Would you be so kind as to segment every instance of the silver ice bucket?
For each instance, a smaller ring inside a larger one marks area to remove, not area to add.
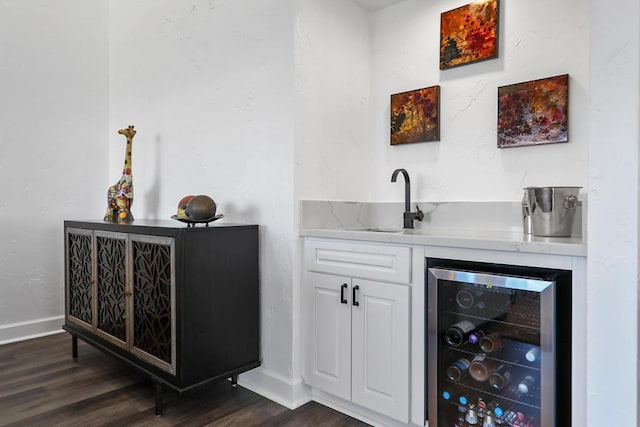
[[[534,236],[555,237],[570,237],[576,213],[576,209],[580,204],[578,197],[578,193],[582,187],[528,187],[523,190],[525,190],[531,218],[531,231]]]

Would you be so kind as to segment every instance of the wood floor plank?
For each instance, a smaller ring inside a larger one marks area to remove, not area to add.
[[[366,424],[350,418],[339,412],[314,402],[309,402],[296,410],[295,413],[289,412],[285,412],[261,425],[268,427],[312,427],[320,425],[324,427],[366,426]]]
[[[227,427],[236,426],[247,427],[260,426],[273,427],[288,426],[292,427],[315,426],[337,427],[366,426],[366,424],[319,404],[311,402],[293,411],[239,386],[233,388],[228,381],[221,381],[180,395],[172,390],[165,390],[163,416],[155,416],[155,397],[153,383],[118,360],[81,341],[78,344],[79,357],[75,362],[71,356],[71,337],[65,333],[0,346],[0,427],[49,427],[53,426],[74,427],[126,426],[131,427],[206,426]]]
[[[256,403],[251,405],[250,410],[239,410],[229,414],[224,417],[213,420],[202,425],[207,426],[224,427],[241,426],[245,426],[250,427],[264,425],[265,420],[269,420],[288,409],[267,400],[261,399]]]
[[[134,416],[140,412],[128,399],[134,393],[144,392],[144,387],[141,382],[133,385],[97,395],[63,406],[58,406],[35,415],[24,418],[9,425],[18,426],[62,425],[67,426],[71,425],[86,426],[98,425],[110,422],[113,418],[113,414],[118,414],[118,418],[123,419]]]

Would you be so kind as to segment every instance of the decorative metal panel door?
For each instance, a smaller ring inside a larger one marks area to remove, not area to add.
[[[93,311],[94,292],[93,291],[93,243],[91,230],[73,229],[69,228],[66,233],[66,275],[67,297],[66,305],[67,309],[66,315],[69,320],[87,329],[92,329],[94,316]]]
[[[170,238],[140,235],[130,235],[131,275],[131,287],[132,294],[130,334],[131,340],[131,351],[141,358],[157,366],[175,374],[176,359],[175,334],[175,267],[174,240]]]
[[[105,338],[123,347],[127,347],[126,308],[127,280],[127,234],[95,231],[96,275],[96,329]]]

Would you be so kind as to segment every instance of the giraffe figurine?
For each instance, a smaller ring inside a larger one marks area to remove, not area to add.
[[[130,211],[133,201],[133,184],[131,168],[132,142],[136,132],[132,124],[126,128],[118,130],[118,134],[122,134],[127,138],[126,147],[125,158],[122,176],[116,184],[109,187],[107,195],[107,210],[103,221],[123,223],[131,223],[134,219]]]

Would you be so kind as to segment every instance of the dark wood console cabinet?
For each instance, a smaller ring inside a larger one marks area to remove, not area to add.
[[[130,224],[118,224],[99,221],[65,221],[65,323],[63,328],[72,335],[72,354],[76,359],[78,338],[124,361],[153,380],[156,388],[156,414],[162,414],[162,387],[169,387],[180,393],[212,381],[229,378],[236,384],[238,374],[260,366],[258,225],[217,224],[189,227],[174,221],[150,220],[137,220]]]

